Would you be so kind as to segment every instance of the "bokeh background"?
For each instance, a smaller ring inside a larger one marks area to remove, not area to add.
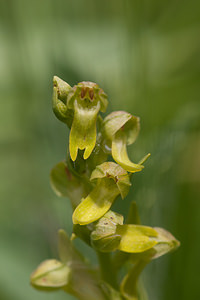
[[[199,299],[200,265],[200,117],[200,39],[199,35],[200,23],[200,2],[196,0],[185,1],[169,0],[72,0],[33,0],[0,0],[0,187],[0,300],[32,300],[75,299],[61,292],[54,294],[41,293],[32,289],[29,284],[30,273],[43,259],[57,257],[56,234],[58,228],[64,228],[70,233],[72,229],[71,210],[68,200],[55,197],[49,183],[50,168],[66,156],[68,129],[54,117],[51,109],[52,79],[53,75],[57,75],[72,85],[84,80],[97,82],[109,96],[109,105],[107,113],[113,110],[125,110],[141,117],[141,133],[136,143],[129,147],[129,155],[135,162],[148,152],[152,154],[143,171],[134,175],[131,193],[125,201],[117,204],[115,208],[125,214],[131,200],[135,200],[138,205],[143,224],[164,227],[173,233],[182,243],[178,251],[151,263],[144,272],[143,277],[150,300]],[[89,250],[80,243],[76,245],[87,255],[91,256]]]

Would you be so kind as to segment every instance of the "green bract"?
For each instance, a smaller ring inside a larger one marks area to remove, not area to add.
[[[111,148],[111,151],[113,159],[126,170],[133,173],[140,171],[144,168],[142,167],[143,160],[137,164],[131,162],[128,156],[126,146],[134,143],[138,135],[140,128],[140,121],[139,117],[134,116],[126,112],[122,111],[117,111],[108,115],[104,120],[103,124],[104,128],[105,142],[107,148]]]
[[[128,173],[122,168],[118,165],[112,162],[106,162],[96,167],[91,176],[91,181],[94,181],[96,184],[94,188],[84,200],[78,205],[73,214],[73,223],[76,224],[84,225],[88,224],[97,220],[105,214],[110,208],[117,196],[120,195],[123,199],[127,194],[131,185]]]
[[[65,161],[62,161],[55,165],[50,174],[50,180],[52,188],[57,195],[61,197],[68,197],[71,201],[72,207],[74,208],[79,204],[82,197],[85,196],[86,192],[85,188],[80,178],[74,176],[67,165]]]

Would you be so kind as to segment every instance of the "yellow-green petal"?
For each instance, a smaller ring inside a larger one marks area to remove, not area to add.
[[[116,164],[112,162],[106,162],[96,167],[96,168],[92,173],[90,180],[97,183],[94,188],[86,198],[82,200],[82,201],[75,210],[73,216],[73,223],[76,224],[84,225],[88,224],[97,220],[101,217],[109,210],[115,199],[119,194],[120,194],[123,199],[127,194],[131,185],[129,176],[127,172],[123,168]]]
[[[121,235],[121,240],[118,249],[125,252],[132,253],[139,253],[147,250],[151,248],[158,243],[155,239],[157,237],[158,233],[153,228],[146,226],[138,225],[127,224],[123,225],[118,225],[117,228],[116,233],[120,235]]]
[[[84,155],[84,159],[87,159],[90,155],[95,146],[96,140],[96,123],[97,115],[99,111],[100,107],[100,103],[97,103],[96,107],[95,108],[91,107],[89,109],[86,107],[82,107],[75,99],[74,104],[74,117],[71,130],[70,132],[69,147],[71,159],[74,161],[76,160],[78,149],[83,150],[85,149]]]
[[[97,220],[102,216],[109,210],[115,199],[120,193],[113,179],[109,178],[103,178],[98,181],[98,182],[96,186],[86,198],[82,200],[82,201],[77,207],[74,212],[72,217],[74,225],[75,224],[85,225],[93,222]]]

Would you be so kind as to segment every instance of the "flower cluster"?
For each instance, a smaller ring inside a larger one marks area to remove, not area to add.
[[[119,198],[124,199],[128,193],[131,185],[131,177],[133,173],[143,171],[143,164],[150,154],[145,155],[138,163],[133,163],[129,158],[127,152],[127,146],[134,143],[139,133],[140,127],[140,118],[124,111],[116,111],[109,114],[103,119],[99,112],[105,112],[108,104],[107,97],[103,90],[96,83],[88,82],[81,82],[72,87],[61,79],[55,76],[53,80],[53,110],[57,118],[68,126],[70,130],[69,141],[69,149],[66,160],[59,163],[52,169],[50,178],[52,187],[58,196],[69,197],[73,210],[72,220],[74,225],[71,240],[63,230],[59,230],[59,246],[60,260],[51,259],[42,263],[31,276],[31,283],[35,288],[47,290],[61,289],[83,300],[123,299],[136,300],[139,294],[138,277],[143,269],[151,260],[177,248],[180,244],[170,233],[161,228],[145,226],[141,225],[135,201],[131,205],[128,218],[125,223],[123,216],[111,210],[113,203]],[[96,251],[99,261],[99,269],[95,269],[85,261],[84,257],[75,249],[72,241],[76,238],[80,238]],[[129,268],[128,272],[119,283],[117,274],[128,262]]]

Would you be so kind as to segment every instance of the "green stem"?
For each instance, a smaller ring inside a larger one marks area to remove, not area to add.
[[[112,263],[111,257],[110,253],[104,253],[96,250],[98,258],[100,267],[101,274],[101,278],[109,284],[114,288],[118,290],[119,288],[117,282],[117,274],[115,269]]]

